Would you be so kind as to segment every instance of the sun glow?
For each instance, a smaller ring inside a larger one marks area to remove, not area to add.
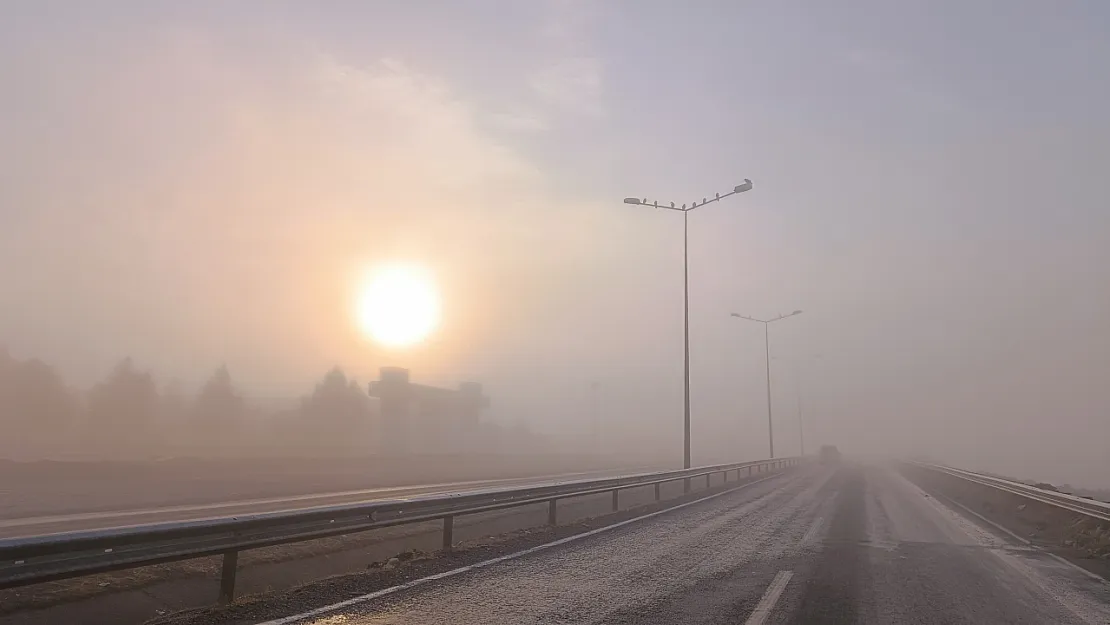
[[[360,286],[358,291],[355,314],[360,330],[376,342],[391,347],[403,347],[423,341],[438,325],[440,318],[440,297],[434,281],[429,272],[420,267],[406,264],[392,264],[369,273]]]

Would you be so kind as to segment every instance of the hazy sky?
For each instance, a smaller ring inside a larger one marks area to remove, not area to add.
[[[0,5],[0,340],[16,355],[42,357],[79,385],[91,384],[125,354],[160,375],[195,384],[223,361],[251,395],[296,396],[336,363],[366,381],[384,364],[412,366],[416,380],[445,385],[472,378],[486,383],[499,419],[521,419],[556,435],[585,431],[588,383],[597,380],[607,437],[676,449],[681,431],[681,215],[621,204],[627,194],[687,203],[752,178],[755,190],[690,214],[694,458],[766,455],[762,328],[727,313],[767,316],[800,308],[806,313],[771,327],[780,452],[797,450],[796,398],[800,387],[811,439],[861,451],[929,451],[962,464],[1090,484],[1110,482],[1110,221],[1104,185],[1110,156],[1110,5],[1093,1],[712,1],[122,2],[3,1]],[[364,268],[395,259],[425,264],[443,289],[444,322],[433,340],[416,349],[388,352],[365,341],[352,322],[353,285]]]

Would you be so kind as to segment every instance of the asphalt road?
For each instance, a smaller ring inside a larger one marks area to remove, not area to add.
[[[281,619],[283,624],[345,625],[538,624],[572,623],[660,625],[665,624],[857,623],[956,624],[1110,624],[1110,586],[1047,554],[1007,541],[926,494],[892,470],[880,467],[846,465],[836,470],[813,466],[779,475],[708,500],[576,540],[305,617]]]
[[[547,484],[608,477],[631,473],[631,470],[580,472],[541,477],[514,478],[364,489],[293,496],[238,500],[194,505],[179,505],[70,514],[42,515],[0,519],[0,538],[24,537],[71,531],[102,529],[161,522],[195,520],[251,513],[286,511],[321,506],[357,503],[387,499],[392,500],[439,493],[478,491],[485,489]]]

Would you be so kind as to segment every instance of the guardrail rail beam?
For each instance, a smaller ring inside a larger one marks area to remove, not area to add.
[[[741,470],[765,472],[769,460],[603,478],[414,496],[410,498],[308,508],[302,510],[256,513],[219,518],[181,521],[0,540],[0,589],[10,588],[203,557],[222,556],[218,602],[234,602],[239,553],[243,550],[275,546],[421,522],[442,521],[442,550],[449,551],[453,548],[455,519],[459,516],[547,503],[549,526],[557,526],[558,500],[611,492],[612,510],[619,510],[620,490],[653,486],[655,501],[661,501],[661,485],[682,480],[685,494],[690,492],[692,478],[703,477],[710,488],[712,474],[723,473],[727,484],[727,473],[734,470],[739,484]],[[777,467],[792,466],[797,462],[778,461]]]

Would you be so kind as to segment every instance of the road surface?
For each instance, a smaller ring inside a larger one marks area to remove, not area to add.
[[[72,531],[102,529],[161,522],[195,520],[252,513],[287,511],[320,506],[348,504],[452,492],[480,491],[484,489],[549,484],[630,474],[634,471],[626,469],[570,473],[542,477],[508,478],[489,480],[377,488],[258,499],[249,499],[194,505],[182,505],[70,514],[28,516],[16,518],[0,518],[0,538],[22,537]]]
[[[927,495],[893,470],[876,466],[845,465],[836,469],[812,466],[777,475],[709,500],[559,545],[504,560],[305,617],[296,617],[298,605],[288,606],[282,618],[269,624],[360,625],[467,625],[583,623],[616,625],[713,624],[927,623],[1104,625],[1110,622],[1110,585],[1049,555],[1006,540]]]

